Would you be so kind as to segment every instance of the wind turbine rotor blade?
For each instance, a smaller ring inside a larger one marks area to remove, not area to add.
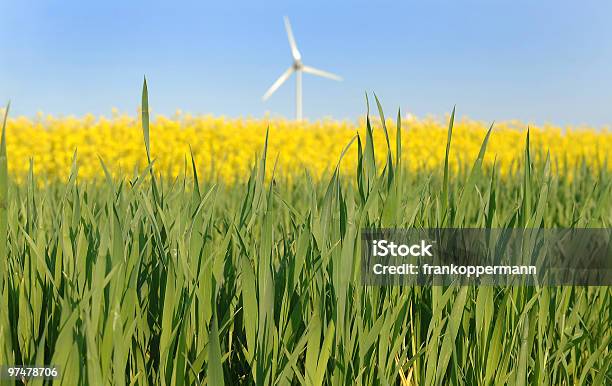
[[[307,73],[318,76],[338,81],[342,81],[341,77],[335,74],[318,69],[315,68],[310,66],[303,66],[302,70]]]
[[[263,100],[265,101],[287,80],[294,71],[293,67],[290,67],[276,80],[263,96]]]
[[[295,61],[297,61],[301,60],[301,55],[297,47],[294,36],[293,35],[292,30],[289,19],[286,15],[284,18],[285,28],[287,33],[288,39],[290,45],[292,56]]]

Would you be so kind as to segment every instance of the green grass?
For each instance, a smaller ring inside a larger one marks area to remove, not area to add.
[[[369,227],[609,227],[612,220],[611,180],[608,171],[578,166],[573,179],[549,174],[547,162],[533,165],[527,141],[522,173],[499,178],[499,170],[482,170],[482,159],[486,154],[487,133],[478,159],[469,170],[452,176],[447,167],[435,174],[411,173],[401,167],[400,146],[384,155],[375,155],[369,121],[365,136],[350,144],[359,148],[356,180],[348,180],[335,170],[324,184],[305,176],[289,184],[279,177],[269,184],[263,175],[271,166],[264,147],[247,184],[227,186],[197,179],[197,164],[186,177],[171,181],[154,172],[154,153],[149,149],[147,88],[143,89],[143,125],[148,169],[128,180],[79,181],[76,153],[71,176],[66,183],[39,184],[32,172],[24,185],[7,183],[4,133],[0,153],[0,205],[0,228],[9,229],[0,235],[0,364],[57,364],[61,369],[60,385],[132,384],[252,384],[265,385],[516,384],[611,384],[612,295],[609,287],[363,287],[360,281],[360,230]],[[386,166],[380,175],[375,164],[381,162]],[[452,139],[452,118],[447,141]]]

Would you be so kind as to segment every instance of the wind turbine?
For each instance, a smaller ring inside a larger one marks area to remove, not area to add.
[[[296,115],[296,120],[302,120],[302,72],[338,81],[343,79],[337,75],[309,66],[303,64],[301,55],[296,44],[288,17],[284,16],[284,21],[292,56],[293,62],[291,66],[277,79],[263,96],[264,101],[268,99],[293,73],[295,73],[296,85],[296,97],[295,101],[296,105],[295,109]]]

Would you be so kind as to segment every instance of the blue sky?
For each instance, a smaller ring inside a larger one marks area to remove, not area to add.
[[[311,119],[326,117],[354,119],[365,111],[364,91],[376,91],[389,116],[400,107],[419,116],[447,114],[455,103],[460,114],[487,121],[514,118],[539,123],[606,125],[612,123],[612,4],[608,1],[525,1],[521,0],[455,1],[354,1],[248,2],[144,1],[107,0],[103,2],[63,0],[50,1],[8,0],[1,2],[0,99],[11,99],[14,114],[34,116],[39,111],[59,115],[92,113],[109,115],[112,107],[134,115],[137,109],[143,73],[148,77],[152,111],[169,115],[179,108],[186,112],[233,116],[263,116],[267,111],[274,115],[293,116],[294,82],[287,83],[266,103],[260,97],[290,63],[290,54],[281,16],[289,15],[305,63],[344,76],[342,83],[304,75],[304,115]]]

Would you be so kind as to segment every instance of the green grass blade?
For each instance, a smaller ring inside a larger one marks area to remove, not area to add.
[[[452,134],[454,124],[455,114],[456,107],[454,105],[449,121],[447,136],[447,142],[445,151],[442,192],[441,196],[442,198],[442,214],[445,215],[447,211],[450,204],[449,191],[449,180],[450,176],[449,169],[449,157],[451,144]]]

